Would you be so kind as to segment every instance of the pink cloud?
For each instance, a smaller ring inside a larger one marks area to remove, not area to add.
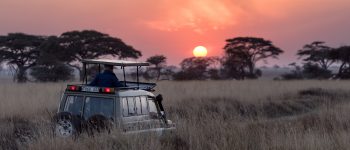
[[[152,20],[146,20],[145,22],[150,28],[166,31],[177,31],[180,29],[188,28],[198,33],[203,33],[208,30],[217,30],[231,26],[237,23],[237,16],[244,11],[239,6],[229,2],[225,1],[203,0],[190,0],[186,1],[182,1],[180,4],[179,1],[164,1],[162,5],[167,6],[159,16]]]

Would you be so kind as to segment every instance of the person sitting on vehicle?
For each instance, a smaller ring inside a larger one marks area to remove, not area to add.
[[[113,71],[113,65],[104,65],[104,69],[105,69],[103,73],[98,74],[94,79],[89,85],[91,86],[108,87],[123,87],[125,86],[121,83],[119,81],[117,77]]]

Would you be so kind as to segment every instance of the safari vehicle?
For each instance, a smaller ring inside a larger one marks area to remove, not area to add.
[[[167,120],[162,103],[162,95],[155,96],[153,93],[156,83],[145,83],[139,82],[139,68],[143,66],[148,66],[148,63],[144,63],[118,60],[96,59],[89,59],[87,60],[83,60],[84,78],[83,84],[72,85],[68,85],[61,99],[58,111],[54,118],[55,122],[55,134],[62,137],[67,137],[78,134],[84,131],[92,134],[96,131],[106,130],[110,131],[111,128],[116,127],[127,134],[132,133],[157,132],[157,134],[161,134],[167,131],[175,129],[174,124],[169,120]],[[98,65],[98,72],[102,71],[100,66],[106,64],[120,67],[123,71],[124,81],[121,81],[126,87],[99,87],[89,86],[87,83],[86,67],[91,64]],[[125,74],[125,67],[136,67],[137,73],[137,81],[135,82],[126,81]]]

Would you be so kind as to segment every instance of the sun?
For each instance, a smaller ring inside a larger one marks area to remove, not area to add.
[[[195,47],[193,51],[193,55],[196,57],[203,57],[207,56],[207,49],[203,46],[198,46],[196,47]]]

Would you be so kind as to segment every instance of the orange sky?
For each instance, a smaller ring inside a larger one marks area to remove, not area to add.
[[[350,21],[349,17],[350,11],[350,0],[344,0],[69,0],[0,0],[0,34],[6,34],[12,32],[23,32],[32,34],[51,35],[57,35],[63,32],[72,30],[93,29],[121,38],[127,43],[142,51],[144,56],[141,60],[145,60],[146,57],[157,54],[167,55],[169,64],[179,64],[183,58],[191,57],[193,48],[198,45],[202,45],[208,48],[208,55],[213,56],[222,55],[225,39],[240,36],[256,36],[271,40],[277,46],[286,51],[279,60],[269,61],[271,65],[277,63],[284,65],[296,60],[295,53],[305,44],[317,40],[324,40],[332,46],[350,45]]]

